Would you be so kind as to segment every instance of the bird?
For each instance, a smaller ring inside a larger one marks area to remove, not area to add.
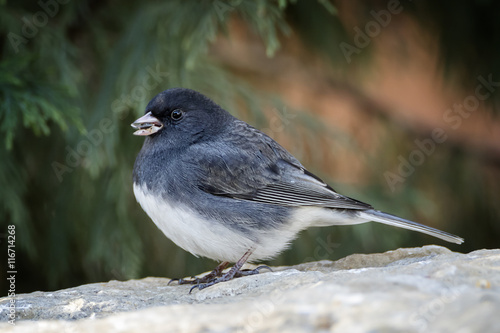
[[[165,236],[181,248],[197,257],[202,256],[221,262],[214,270],[204,276],[191,279],[172,279],[180,284],[192,284],[191,291],[196,288],[201,289],[242,276],[257,274],[266,266],[260,266],[253,270],[241,268],[247,262],[256,262],[273,258],[285,250],[301,231],[310,227],[359,224],[372,221],[424,233],[452,243],[462,244],[462,238],[440,230],[374,209],[371,205],[341,194],[308,170],[290,153],[269,136],[232,115],[202,93],[186,88],[170,88],[157,95],[147,104],[144,115],[130,125],[135,129],[134,135],[145,137],[142,148],[138,154],[133,169],[133,192],[138,203]],[[235,263],[230,269],[226,270],[230,263]]]

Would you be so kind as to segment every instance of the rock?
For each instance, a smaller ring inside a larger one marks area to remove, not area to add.
[[[500,250],[481,250],[467,254],[455,253],[439,246],[426,246],[422,248],[399,249],[380,254],[352,255],[335,262],[325,261],[306,263],[290,267],[275,267],[274,271],[237,279],[189,294],[189,286],[167,285],[168,279],[158,278],[90,284],[54,292],[39,292],[17,295],[15,326],[6,323],[10,299],[0,298],[0,332],[102,332],[106,331],[135,332],[250,332],[258,331],[275,332],[300,331],[365,332],[500,332]]]

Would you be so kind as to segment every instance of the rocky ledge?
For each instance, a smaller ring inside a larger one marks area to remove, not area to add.
[[[90,284],[54,292],[38,292],[16,295],[16,325],[8,324],[10,298],[0,298],[0,332],[6,332],[171,332],[314,332],[500,332],[500,250],[481,250],[467,254],[455,253],[437,245],[420,248],[399,249],[380,254],[359,255],[355,254],[335,262],[325,261],[306,263],[290,267],[275,267],[274,271],[237,279],[188,294],[189,286],[167,285],[168,279],[158,278]]]

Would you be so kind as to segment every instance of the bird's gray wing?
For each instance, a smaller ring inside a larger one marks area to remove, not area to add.
[[[370,209],[370,205],[364,203],[339,194],[319,178],[306,170],[295,158],[276,142],[263,133],[242,122],[238,122],[230,134],[214,142],[198,145],[198,153],[189,155],[198,156],[190,161],[197,166],[200,176],[197,182],[202,190],[213,195],[229,197],[235,199],[285,206],[318,206],[332,208],[361,210]]]

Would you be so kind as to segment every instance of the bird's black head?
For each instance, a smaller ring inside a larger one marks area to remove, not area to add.
[[[161,92],[150,101],[146,108],[144,116],[136,120],[131,126],[138,130],[133,134],[143,136],[148,136],[147,140],[156,141],[160,141],[165,144],[178,148],[211,138],[222,130],[227,124],[231,122],[232,116],[207,97],[193,90],[181,88],[173,88]]]

